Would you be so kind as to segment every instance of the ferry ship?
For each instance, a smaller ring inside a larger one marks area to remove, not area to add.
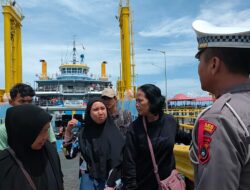
[[[98,78],[94,78],[92,74],[89,74],[89,67],[84,62],[84,54],[80,54],[80,61],[78,61],[76,54],[76,46],[74,40],[73,45],[72,61],[61,64],[59,67],[60,74],[54,78],[49,78],[46,71],[47,69],[47,65],[45,60],[41,60],[42,64],[42,73],[39,80],[35,81],[35,86],[36,96],[35,100],[36,104],[43,107],[54,106],[77,107],[86,107],[86,103],[88,99],[93,97],[100,96],[103,89],[108,87],[112,87],[112,83],[108,79],[106,75],[106,64],[105,60],[102,64],[102,75]]]
[[[89,98],[101,96],[101,93],[104,88],[112,88],[112,83],[108,79],[106,75],[106,61],[102,62],[102,72],[100,77],[98,78],[93,77],[93,75],[89,73],[90,68],[84,62],[84,54],[80,54],[80,61],[78,61],[76,51],[76,44],[74,40],[73,43],[72,60],[66,63],[62,63],[59,67],[60,74],[54,78],[47,77],[47,64],[45,60],[41,60],[42,64],[42,73],[39,77],[39,80],[35,80],[35,95],[34,102],[48,111],[53,115],[52,124],[55,131],[56,135],[60,137],[60,133],[59,129],[67,127],[67,122],[72,118],[76,118],[82,123],[87,103]]]

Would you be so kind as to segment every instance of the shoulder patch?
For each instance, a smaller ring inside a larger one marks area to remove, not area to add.
[[[217,127],[212,123],[205,120],[201,118],[201,119],[198,120],[199,125],[198,128],[198,157],[201,164],[203,164],[207,163],[210,159],[210,143],[212,142],[212,138],[211,135],[213,134]]]
[[[207,121],[205,121],[204,126],[204,132],[206,132],[211,135],[213,134],[217,127],[212,123],[211,123]]]

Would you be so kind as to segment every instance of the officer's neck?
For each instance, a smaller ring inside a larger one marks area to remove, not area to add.
[[[249,82],[249,77],[244,75],[238,74],[229,74],[227,75],[222,77],[219,82],[214,86],[218,86],[214,90],[215,97],[218,98],[222,95],[230,91],[230,89],[239,85],[245,83]]]

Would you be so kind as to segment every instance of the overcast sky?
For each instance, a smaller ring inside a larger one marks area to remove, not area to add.
[[[165,95],[164,55],[158,52],[147,51],[148,48],[166,51],[168,98],[178,93],[183,93],[194,96],[208,95],[200,89],[199,78],[197,72],[198,61],[194,57],[197,50],[196,38],[191,26],[193,21],[197,19],[203,19],[220,26],[250,26],[250,0],[193,0],[189,1],[185,0],[130,0],[131,8],[133,12],[133,21],[135,61],[136,83],[137,86],[145,83],[153,83],[159,86]],[[82,52],[85,56],[85,62],[90,68],[90,72],[98,76],[102,70],[100,65],[103,60],[107,61],[107,72],[111,77],[114,86],[119,75],[119,65],[121,61],[120,51],[120,33],[119,24],[116,18],[118,11],[119,0],[16,0],[21,7],[25,16],[22,29],[23,69],[23,81],[32,85],[37,78],[35,75],[41,73],[41,66],[40,59],[45,59],[48,64],[48,73],[50,76],[58,73],[58,68],[62,61],[70,61],[71,57],[73,36],[76,35],[77,51],[79,57]],[[3,16],[0,16],[0,64],[0,88],[4,88]]]

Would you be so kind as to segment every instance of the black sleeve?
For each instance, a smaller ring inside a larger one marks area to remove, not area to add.
[[[53,171],[59,187],[57,188],[62,190],[64,189],[63,186],[64,181],[63,180],[63,175],[64,177],[61,167],[61,162],[58,154],[56,149],[55,148],[52,144],[52,143],[48,141],[48,143],[47,141],[45,145],[47,152],[48,158],[51,163],[51,166]]]
[[[79,151],[79,142],[77,137],[73,137],[70,142],[67,143],[63,142],[63,152],[66,159],[72,159],[76,157]]]
[[[189,133],[179,129],[179,124],[177,123],[176,133],[175,142],[178,143],[182,143],[186,145],[190,145],[192,139],[192,135],[190,131]]]
[[[123,188],[127,190],[133,190],[137,189],[136,176],[136,145],[134,131],[132,127],[133,126],[130,126],[128,132],[127,132],[125,148],[124,149],[124,155],[122,167],[122,172]]]
[[[116,185],[116,180],[120,179],[121,177],[121,167],[117,168],[114,168],[109,176],[108,180],[107,181],[107,186],[110,187],[115,187]]]

